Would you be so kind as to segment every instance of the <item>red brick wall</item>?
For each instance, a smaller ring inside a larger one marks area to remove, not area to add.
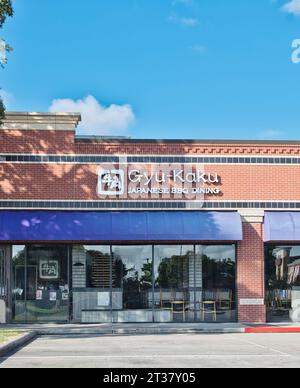
[[[88,200],[100,200],[96,193],[98,165],[46,164],[28,164],[0,163],[0,199],[49,199],[57,200],[61,199]],[[292,201],[299,201],[300,183],[300,166],[294,165],[290,166],[276,165],[205,165],[206,172],[217,173],[221,178],[222,182],[220,187],[222,195],[205,197],[207,201]]]
[[[0,130],[0,153],[35,154],[74,154],[75,148],[75,131],[49,130]]]
[[[150,143],[130,142],[85,142],[74,139],[75,131],[49,130],[38,131],[34,130],[0,130],[0,153],[58,154],[114,154],[207,155],[300,156],[300,146],[284,144],[280,145],[268,144],[214,144],[172,143],[154,142]],[[0,199],[47,199],[58,200],[62,199],[93,200],[99,199],[96,194],[97,176],[97,165],[89,165],[17,164],[4,164],[0,162]],[[223,194],[219,196],[207,196],[205,200],[248,201],[298,201],[300,189],[300,166],[290,165],[206,165],[206,171],[219,174],[222,179],[221,189]]]
[[[237,277],[238,307],[238,316],[239,322],[250,323],[266,323],[266,310],[265,306],[240,306],[240,299],[264,299],[265,294],[264,255],[264,246],[262,232],[263,224],[253,224],[243,223],[243,241],[238,243],[237,254],[238,260]]]
[[[278,144],[280,145],[268,144],[258,145],[252,144],[210,144],[174,143],[167,143],[159,142],[151,143],[131,142],[127,143],[107,142],[83,142],[78,140],[75,145],[77,154],[112,154],[161,155],[216,155],[235,156],[239,155],[278,156],[300,156],[300,145],[290,145]]]
[[[17,153],[66,153],[89,154],[130,154],[143,155],[147,154],[160,155],[222,155],[235,156],[239,155],[278,156],[300,156],[300,145],[288,144],[233,144],[224,142],[223,144],[206,143],[176,142],[166,142],[160,141],[149,143],[137,142],[131,141],[127,142],[109,141],[104,140],[99,142],[75,140],[75,131],[55,130],[0,130],[0,152]]]
[[[20,200],[24,199],[31,200],[73,200],[78,194],[74,192],[75,184],[75,174],[76,166],[72,165],[35,164],[0,164],[0,199],[13,199]],[[79,198],[83,192],[79,191]]]

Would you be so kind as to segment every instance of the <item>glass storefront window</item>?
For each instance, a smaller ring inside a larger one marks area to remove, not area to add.
[[[104,245],[29,245],[13,247],[13,316],[15,322],[65,322],[69,321],[87,323],[136,322],[180,322],[191,321],[226,322],[236,320],[236,297],[235,284],[236,268],[235,245],[142,245],[136,246]]]
[[[24,322],[67,322],[69,319],[69,306],[70,294],[69,277],[68,246],[53,246],[34,245],[26,247],[20,246],[13,246],[13,275],[14,279],[13,300],[13,317],[15,321]]]
[[[113,261],[112,282],[112,299],[113,303],[112,307],[113,313],[113,320],[119,322],[152,322],[152,267],[153,263],[152,256],[152,246],[112,246]]]
[[[111,250],[110,246],[94,246],[74,245],[72,248],[72,276],[73,298],[73,315],[72,319],[77,322],[85,321],[88,323],[93,322],[95,313],[101,314],[100,318],[102,322],[111,322],[111,290],[110,286],[111,280]]]
[[[4,247],[3,249],[0,245],[0,298],[2,298],[6,297],[6,275],[5,258],[5,254]]]
[[[198,298],[199,304],[198,312],[200,320],[210,320],[220,322],[226,322],[236,320],[236,260],[235,245],[229,245],[224,246],[218,245],[198,245],[196,248],[196,258],[202,258],[202,280],[198,279],[197,290],[197,295],[199,295],[199,287],[202,288],[201,298]]]
[[[265,249],[265,253],[266,263],[265,267],[266,271],[266,294],[267,316],[268,321],[279,321],[290,320],[295,310],[300,304],[300,246],[277,245],[268,245]]]
[[[12,251],[12,266],[13,288],[12,292],[13,298],[13,320],[17,322],[26,322],[26,313],[25,304],[26,296],[25,290],[26,256],[26,251],[25,246],[13,246]]]
[[[154,300],[155,314],[154,318],[156,322],[185,321],[194,320],[194,283],[195,269],[194,260],[194,245],[186,246],[181,246],[155,246],[154,288]]]
[[[26,282],[26,307],[27,321],[32,322],[65,322],[69,320],[69,302],[70,298],[69,279],[68,246],[36,246],[28,246],[27,253]]]

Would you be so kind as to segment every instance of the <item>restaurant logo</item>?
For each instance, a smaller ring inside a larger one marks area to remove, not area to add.
[[[59,262],[56,260],[47,260],[41,259],[39,263],[39,267],[40,279],[49,280],[54,279],[58,279],[59,277]]]
[[[182,164],[149,164],[145,163],[139,164],[125,164],[118,164],[101,166],[98,171],[98,186],[97,193],[102,199],[145,200],[176,200],[203,201],[205,196],[218,196],[222,194],[221,189],[221,177],[216,173],[206,172],[204,165]]]
[[[99,173],[98,186],[98,194],[105,196],[119,196],[124,194],[125,188],[125,175],[124,170],[120,169],[100,169]]]

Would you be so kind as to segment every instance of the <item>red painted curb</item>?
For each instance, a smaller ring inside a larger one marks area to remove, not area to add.
[[[279,328],[273,327],[262,327],[258,328],[246,328],[245,331],[246,334],[257,333],[300,333],[300,327],[290,328],[283,328],[277,327]]]

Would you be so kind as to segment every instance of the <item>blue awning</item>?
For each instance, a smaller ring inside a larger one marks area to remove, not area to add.
[[[300,241],[300,212],[265,212],[264,231],[264,238],[265,242],[275,241],[289,242],[293,242]]]
[[[237,241],[242,240],[242,224],[240,215],[236,212],[95,212],[51,211],[0,211],[0,241],[12,241],[17,242],[78,241],[82,242],[89,241],[104,241],[108,242],[115,241],[191,241]]]

